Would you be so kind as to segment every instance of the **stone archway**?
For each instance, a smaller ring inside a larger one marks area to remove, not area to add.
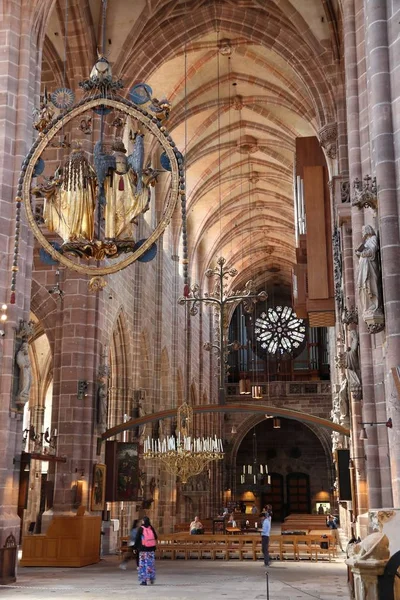
[[[310,423],[281,418],[281,424],[282,428],[289,423],[291,431],[290,435],[284,434],[283,444],[273,444],[281,454],[278,459],[261,460],[259,453],[260,463],[268,464],[269,472],[282,479],[282,504],[277,511],[275,506],[275,512],[280,519],[286,516],[288,502],[286,486],[286,478],[289,478],[291,473],[300,472],[304,473],[304,477],[309,478],[311,491],[305,512],[312,510],[319,491],[324,488],[326,493],[330,494],[333,486],[334,478],[333,464],[331,459],[330,436],[328,431],[314,424]],[[238,479],[240,470],[238,466],[238,458],[243,445],[248,449],[246,443],[252,431],[260,430],[260,425],[270,424],[270,435],[278,434],[272,427],[272,419],[265,419],[265,415],[252,414],[239,425],[229,447],[229,453],[226,464],[228,485],[237,499],[242,500],[240,496],[240,485],[238,488]],[[317,459],[312,462],[298,458],[289,458],[288,453],[289,447],[292,442],[296,447],[296,443],[299,438],[303,438],[303,445],[311,444],[316,450],[315,455]],[[260,439],[260,431],[257,438],[259,452],[266,440]],[[256,502],[262,503],[263,499],[259,498]],[[252,460],[252,454],[248,459],[250,464]]]

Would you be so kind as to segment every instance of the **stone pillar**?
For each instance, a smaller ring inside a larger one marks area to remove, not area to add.
[[[400,506],[400,412],[393,409],[400,399],[391,397],[394,388],[390,369],[400,364],[400,338],[399,334],[400,296],[400,248],[398,203],[399,196],[394,149],[392,110],[391,79],[391,70],[395,70],[397,64],[391,65],[389,52],[387,3],[382,0],[370,0],[365,3],[366,23],[366,48],[369,58],[370,77],[369,82],[371,133],[371,145],[373,149],[373,159],[378,187],[378,206],[385,316],[386,325],[385,358],[385,392],[388,415],[393,419],[393,430],[389,432],[389,446],[392,476],[394,506]]]
[[[350,393],[351,403],[351,413],[352,421],[351,425],[352,437],[351,444],[353,457],[359,457],[355,464],[355,468],[353,472],[354,494],[353,518],[357,518],[358,515],[366,512],[368,508],[368,500],[366,486],[366,466],[365,461],[361,458],[364,454],[364,447],[362,442],[359,438],[361,428],[359,424],[362,420],[361,399],[355,399],[353,394]],[[345,306],[350,311],[355,311],[354,275],[353,262],[354,256],[352,242],[352,229],[350,223],[344,223],[341,228],[342,247],[344,283],[345,293]],[[357,321],[353,312],[354,317],[353,321]],[[354,322],[352,327],[357,326]]]
[[[13,244],[7,235],[12,234],[15,217],[15,194],[21,164],[33,139],[32,110],[38,98],[38,87],[40,80],[42,29],[51,3],[46,0],[38,9],[38,3],[22,0],[7,0],[1,4],[4,12],[0,15],[0,69],[1,83],[0,106],[0,224],[0,284],[0,304],[9,303]],[[16,513],[19,478],[19,464],[18,457],[21,451],[22,416],[12,405],[14,350],[14,329],[20,319],[28,320],[30,300],[32,254],[32,239],[23,216],[20,234],[20,255],[18,263],[19,274],[16,291],[16,304],[8,307],[9,320],[3,325],[5,335],[0,342],[0,434],[4,450],[0,456],[0,547],[10,533],[19,538],[19,518]]]
[[[98,369],[100,361],[100,334],[103,325],[102,320],[101,300],[94,294],[88,291],[87,278],[71,272],[63,284],[65,295],[62,302],[60,323],[56,331],[54,357],[54,374],[52,427],[58,430],[57,455],[67,457],[67,463],[57,463],[49,472],[54,478],[54,505],[49,517],[54,513],[76,511],[76,499],[73,495],[77,479],[83,480],[83,493],[81,503],[90,508],[89,490],[91,486],[93,463],[101,461],[96,456],[95,433],[96,429],[95,416]]]

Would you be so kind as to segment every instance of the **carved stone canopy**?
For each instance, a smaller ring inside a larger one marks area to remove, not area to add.
[[[328,123],[318,131],[320,144],[324,149],[328,157],[332,159],[336,159],[337,155],[337,123]]]
[[[358,311],[357,307],[351,305],[349,309],[345,305],[342,315],[342,322],[347,325],[352,324],[357,324],[358,322]]]
[[[357,178],[353,181],[353,194],[352,205],[356,206],[360,209],[365,208],[371,208],[375,210],[377,209],[377,204],[378,200],[377,195],[377,188],[376,177],[372,178],[368,174],[364,179],[364,184]]]
[[[350,201],[350,182],[348,181],[342,181],[340,185],[341,202],[344,203],[349,203]]]

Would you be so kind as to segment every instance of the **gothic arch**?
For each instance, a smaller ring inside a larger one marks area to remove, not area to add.
[[[115,321],[112,333],[110,348],[110,374],[108,420],[108,424],[114,424],[123,422],[124,413],[130,415],[130,404],[129,399],[130,381],[131,377],[129,368],[131,363],[129,341],[127,335],[127,327],[125,313],[121,308]]]
[[[234,469],[236,463],[238,451],[243,440],[250,430],[260,423],[265,420],[265,416],[258,414],[253,414],[243,421],[237,430],[230,455],[230,470]],[[300,421],[305,426],[317,437],[324,451],[327,473],[330,473],[333,483],[333,469],[331,461],[331,443],[331,432],[317,425]]]

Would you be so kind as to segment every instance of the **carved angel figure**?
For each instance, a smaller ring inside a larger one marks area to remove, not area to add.
[[[48,180],[47,184],[40,188],[45,198],[44,211],[43,215],[47,228],[51,231],[58,233],[64,242],[73,241],[83,239],[92,242],[94,235],[94,216],[96,192],[95,172],[80,149],[73,151],[64,166],[56,170],[54,177]]]
[[[104,212],[105,222],[105,238],[110,239],[132,238],[131,225],[136,217],[148,210],[150,195],[147,179],[144,181],[143,170],[143,136],[137,133],[132,154],[126,157],[126,149],[121,139],[116,140],[112,147],[113,153],[108,157],[108,173],[104,182],[105,208]]]

